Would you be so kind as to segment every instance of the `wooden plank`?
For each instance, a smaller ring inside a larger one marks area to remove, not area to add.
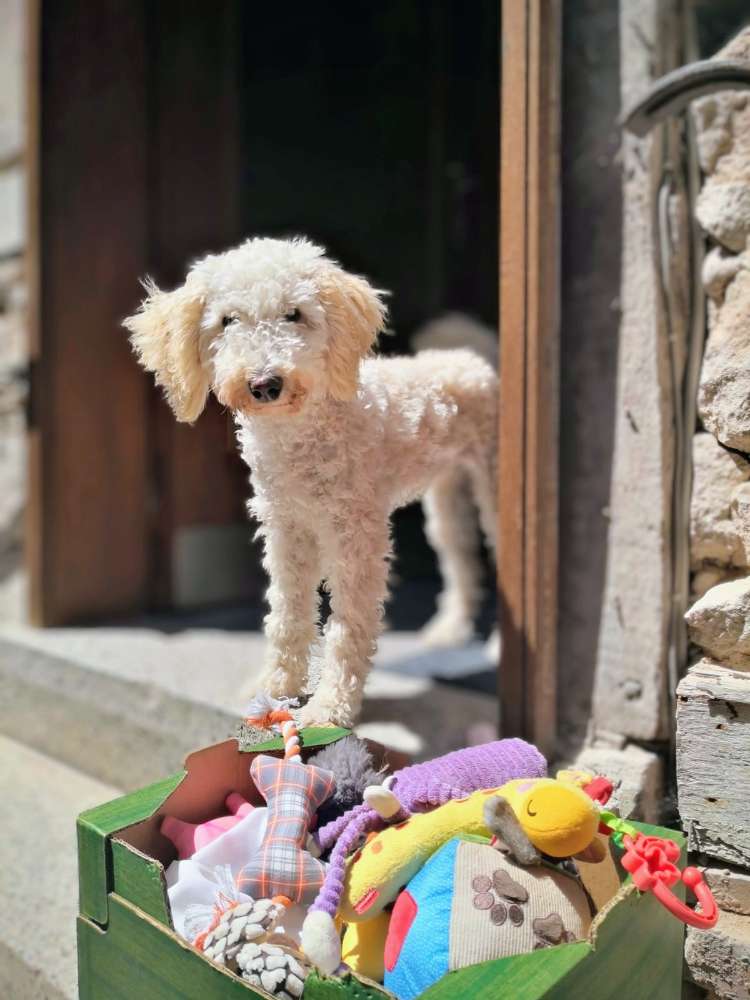
[[[146,530],[147,508],[146,380],[134,364],[119,321],[132,303],[132,276],[143,272],[146,258],[146,114],[145,5],[104,0],[93,7],[84,0],[61,4],[41,0],[29,6],[29,48],[30,60],[28,165],[30,213],[31,331],[33,426],[30,432],[29,558],[32,620],[42,624],[59,624],[141,606],[148,570]]]
[[[500,213],[500,367],[502,374],[499,413],[499,478],[498,585],[499,615],[503,646],[499,686],[502,735],[526,733],[524,702],[525,693],[524,674],[526,657],[524,627],[524,493],[525,466],[523,448],[526,414],[526,206],[526,157],[528,52],[527,47],[528,22],[527,4],[522,0],[504,0],[502,8]]]
[[[560,4],[554,0],[504,0],[503,11],[501,130],[500,303],[501,355],[499,525],[498,589],[503,652],[500,674],[501,730],[504,735],[522,735],[536,742],[548,755],[554,752],[556,730],[557,509],[559,344],[559,88]]]
[[[704,658],[692,667],[677,687],[677,717],[676,766],[679,808],[682,821],[689,833],[691,848],[729,863],[750,866],[750,831],[747,820],[747,805],[750,799],[750,677],[744,671],[733,671]]]
[[[527,667],[531,687],[526,696],[527,725],[533,740],[551,757],[555,747],[557,715],[557,617],[559,409],[559,172],[561,4],[555,0],[536,0],[531,5],[529,40],[528,196],[527,345],[526,512],[525,538],[527,647],[530,657]]]

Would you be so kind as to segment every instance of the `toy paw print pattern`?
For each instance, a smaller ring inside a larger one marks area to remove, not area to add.
[[[529,892],[502,869],[496,869],[490,876],[483,874],[477,875],[472,879],[471,886],[474,893],[472,904],[475,909],[489,911],[490,922],[497,927],[503,927],[507,922],[512,926],[521,927],[527,918],[524,909],[529,900]],[[534,918],[532,922],[532,929],[535,937],[534,950],[548,947],[577,940],[575,935],[566,930],[561,916],[555,911],[546,916]],[[504,898],[498,901],[494,894]]]
[[[534,933],[537,939],[534,946],[535,950],[554,946],[559,944],[572,942],[576,940],[575,934],[565,929],[561,915],[553,912],[546,917],[534,919],[532,925]]]
[[[490,877],[486,875],[477,875],[472,880],[472,889],[475,893],[472,902],[475,909],[488,910],[491,923],[501,928],[509,919],[511,925],[520,926],[524,923],[525,915],[519,903],[526,903],[529,898],[528,891],[511,877],[507,872],[497,868]],[[505,898],[505,902],[496,900],[494,893]]]

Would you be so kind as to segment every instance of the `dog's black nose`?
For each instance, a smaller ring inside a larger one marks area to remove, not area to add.
[[[281,394],[283,386],[283,379],[278,376],[269,376],[252,380],[247,383],[251,394],[255,400],[263,403],[276,401]]]

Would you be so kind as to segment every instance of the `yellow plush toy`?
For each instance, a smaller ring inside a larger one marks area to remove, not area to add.
[[[384,977],[384,950],[390,922],[390,912],[383,912],[371,920],[348,924],[344,932],[341,949],[341,958],[353,971],[377,982],[382,982]]]
[[[491,837],[498,832],[492,818],[499,804],[510,810],[528,842],[539,852],[555,858],[569,857],[585,850],[594,839],[599,822],[598,811],[593,801],[576,785],[555,778],[516,779],[498,788],[476,792],[462,800],[453,800],[429,813],[415,814],[402,823],[387,828],[370,839],[348,862],[338,914],[347,923],[370,920],[395,900],[400,888],[412,878],[430,856],[452,837],[463,834]]]

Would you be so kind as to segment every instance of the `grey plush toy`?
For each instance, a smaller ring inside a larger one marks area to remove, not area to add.
[[[310,757],[308,763],[330,771],[334,774],[336,787],[333,795],[318,808],[318,829],[363,802],[363,795],[366,788],[371,785],[379,785],[383,778],[383,773],[375,769],[372,757],[365,743],[353,734],[325,747]]]

